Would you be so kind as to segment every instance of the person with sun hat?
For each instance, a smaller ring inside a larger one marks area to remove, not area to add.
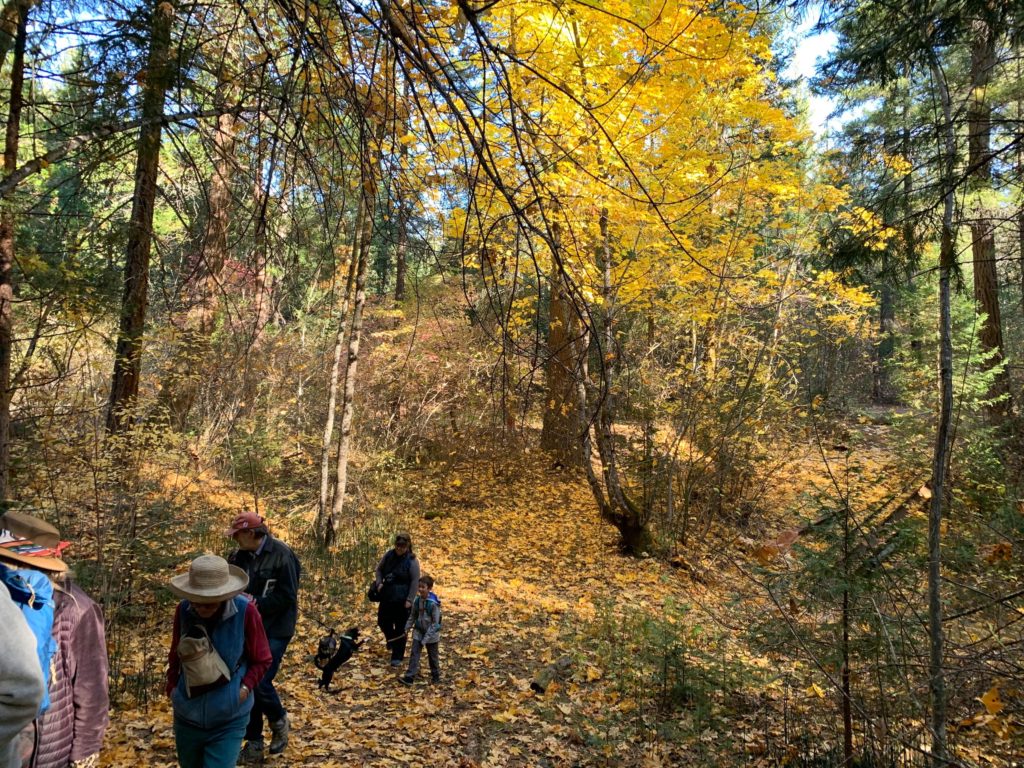
[[[40,651],[47,657],[44,666],[47,689],[44,699],[45,710],[35,721],[31,762],[32,768],[90,768],[99,764],[99,754],[108,722],[108,663],[102,610],[71,578],[62,554],[71,544],[61,539],[58,529],[36,516],[20,511],[8,511],[0,517],[0,562],[19,569],[18,573],[32,584],[36,597],[45,594],[53,606],[52,651],[43,649],[43,638],[37,637]],[[43,592],[41,587],[51,586],[52,591]]]
[[[182,600],[176,608],[168,664],[166,692],[171,699],[174,716],[174,732],[179,765],[183,768],[232,768],[236,765],[254,701],[252,692],[272,664],[272,657],[258,608],[244,593],[249,580],[245,572],[219,556],[209,554],[194,558],[187,572],[171,578],[167,588]]]

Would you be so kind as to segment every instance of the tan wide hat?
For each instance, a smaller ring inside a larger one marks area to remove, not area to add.
[[[0,559],[39,570],[61,573],[68,571],[68,567],[61,557],[61,553],[70,543],[60,541],[59,531],[53,526],[41,519],[23,512],[9,511],[0,517]]]
[[[245,571],[235,565],[229,565],[224,558],[209,553],[198,557],[193,560],[187,573],[171,577],[168,588],[177,596],[198,604],[220,602],[234,597],[243,592],[248,583],[248,576]]]

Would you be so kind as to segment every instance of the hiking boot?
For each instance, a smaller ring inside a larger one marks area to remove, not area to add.
[[[290,728],[289,721],[286,713],[280,720],[270,723],[271,734],[272,738],[269,747],[269,752],[276,755],[282,753],[287,746]]]
[[[434,684],[438,684],[441,682],[441,678],[439,674],[435,675],[431,675],[431,683]]]
[[[396,659],[390,659],[390,666],[394,668],[402,666],[403,662],[402,658]]]
[[[248,741],[240,751],[237,761],[237,765],[259,765],[263,763],[264,759],[264,743],[261,741]]]
[[[400,677],[399,676],[399,681],[405,685],[410,686],[414,683],[414,679],[410,674],[406,674]]]

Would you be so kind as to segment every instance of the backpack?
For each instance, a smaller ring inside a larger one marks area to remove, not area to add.
[[[441,599],[432,591],[428,591],[427,601],[433,601],[437,605],[438,609],[438,627],[441,627],[442,623],[443,614],[441,608]]]
[[[15,603],[19,606],[26,621],[36,640],[37,653],[43,673],[44,693],[38,714],[43,714],[49,707],[49,690],[57,648],[57,644],[52,635],[55,613],[55,606],[53,585],[44,573],[29,569],[14,571],[0,564],[0,580],[8,590]]]

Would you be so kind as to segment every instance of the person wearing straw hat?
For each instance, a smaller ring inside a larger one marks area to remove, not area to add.
[[[62,554],[71,544],[61,539],[58,529],[38,517],[19,511],[9,511],[0,517],[0,560],[21,569],[19,573],[33,584],[37,596],[42,594],[39,579],[52,588],[53,617],[51,632],[55,649],[45,664],[47,686],[45,711],[37,720],[31,764],[35,768],[78,768],[98,765],[100,751],[108,722],[108,666],[103,615],[100,608],[72,579]]]
[[[171,648],[169,652],[166,691],[171,699],[174,716],[174,732],[179,765],[183,768],[232,768],[236,765],[254,699],[251,693],[272,664],[272,657],[258,609],[244,593],[249,580],[244,571],[218,556],[207,554],[194,559],[187,573],[172,577],[168,585],[171,592],[182,599],[175,611]]]

